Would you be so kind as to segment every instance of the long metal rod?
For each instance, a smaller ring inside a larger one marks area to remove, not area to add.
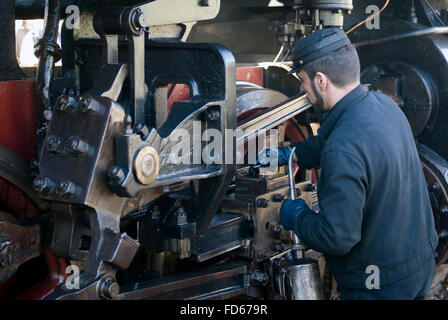
[[[244,123],[238,126],[237,130],[243,133],[237,137],[237,145],[243,143],[248,138],[259,133],[273,128],[285,121],[306,110],[312,106],[306,95],[305,95],[289,100],[265,112],[250,119]]]
[[[292,161],[296,148],[295,146],[291,151],[291,153],[288,159],[288,174],[290,199],[295,201],[296,197],[296,193],[294,177],[293,168],[293,159]],[[298,237],[294,231],[293,232],[293,245],[299,245],[300,241]]]
[[[430,27],[432,28],[427,28],[420,30],[400,34],[378,39],[362,41],[363,42],[354,43],[354,46],[358,48],[361,47],[375,45],[402,40],[415,37],[421,37],[436,34],[448,34],[448,27]]]

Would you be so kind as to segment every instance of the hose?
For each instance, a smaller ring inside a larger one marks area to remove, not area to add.
[[[57,43],[59,21],[61,5],[60,0],[46,0],[45,4],[44,27],[44,33],[42,37],[35,46],[35,54],[39,59],[36,78],[36,84],[37,94],[42,103],[40,107],[41,111],[38,116],[42,117],[45,110],[50,109],[50,92],[54,71],[54,63],[60,59],[60,49]]]

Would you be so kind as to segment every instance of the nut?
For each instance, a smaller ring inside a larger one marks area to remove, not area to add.
[[[79,106],[82,112],[86,113],[84,114],[92,115],[101,111],[101,107],[99,103],[91,96],[90,95],[86,95],[81,97],[79,102]]]
[[[73,114],[77,112],[79,108],[79,102],[78,97],[71,95],[60,95],[56,101],[55,106],[56,110],[57,110],[68,113]]]
[[[46,148],[49,152],[58,154],[62,153],[62,144],[60,140],[55,136],[51,135],[49,136],[48,136],[45,142],[45,146]]]
[[[88,153],[89,149],[89,144],[86,142],[80,139],[75,137],[71,137],[68,141],[68,149],[71,154],[78,157]]]
[[[40,193],[45,194],[51,193],[54,189],[55,187],[55,183],[50,178],[38,176],[38,177],[34,179],[33,186],[33,187],[36,191]]]
[[[147,126],[140,123],[138,124],[137,124],[135,128],[135,132],[140,135],[141,139],[144,140],[148,137],[149,133],[149,130]]]
[[[103,278],[98,285],[98,292],[100,296],[101,297],[107,299],[113,299],[117,297],[120,289],[118,283],[112,277],[108,276],[104,278]]]
[[[220,111],[218,109],[214,109],[208,109],[206,112],[206,116],[207,120],[211,121],[215,121],[219,119],[220,115]]]
[[[269,203],[269,200],[262,198],[258,198],[256,201],[257,208],[258,207],[264,208],[268,207]]]
[[[68,181],[66,182],[61,182],[58,186],[56,190],[56,194],[63,198],[69,198],[73,197],[76,193],[77,186],[72,182]]]
[[[282,194],[274,194],[272,198],[273,201],[276,202],[282,202],[284,200],[285,196]]]
[[[107,174],[110,179],[111,180],[115,183],[120,184],[122,183],[126,175],[124,171],[124,170],[119,167],[115,166],[113,166],[108,170]]]

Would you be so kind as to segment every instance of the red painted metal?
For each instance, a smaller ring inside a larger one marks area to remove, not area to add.
[[[172,106],[173,103],[179,101],[184,101],[189,99],[189,94],[190,94],[188,85],[183,84],[169,84],[168,87],[168,99],[167,108],[168,114],[170,113]]]
[[[0,144],[22,157],[25,161],[29,161],[37,156],[36,115],[35,80],[21,80],[19,81],[8,81],[0,82]],[[40,299],[52,291],[58,284],[62,283],[67,275],[65,273],[66,263],[64,259],[54,257],[50,249],[45,249],[42,253],[48,272],[48,277],[43,281],[36,284],[23,293],[17,292],[15,285],[25,280],[15,275],[0,285],[0,297],[6,298],[33,299]],[[28,198],[26,194],[7,180],[0,178],[0,202],[2,209],[14,215],[18,220],[25,221],[40,214],[39,210],[32,200]],[[27,274],[25,281],[29,279],[32,284],[33,279],[38,279],[43,275],[35,274]]]
[[[264,68],[260,66],[251,66],[247,67],[240,67],[236,68],[236,80],[245,81],[251,82],[261,86],[264,86]]]
[[[21,80],[19,81],[8,81],[0,82],[0,121],[1,125],[0,130],[0,144],[22,157],[24,160],[29,161],[36,156],[37,152],[36,131],[36,114],[35,89],[35,80]]]
[[[36,284],[31,288],[25,292],[16,297],[16,299],[21,300],[39,300],[44,298],[53,291],[55,287],[63,283],[66,279],[68,275],[65,273],[67,265],[64,259],[56,258],[53,254],[50,249],[45,249],[42,253],[45,259],[46,264],[48,268],[49,272],[47,279]]]

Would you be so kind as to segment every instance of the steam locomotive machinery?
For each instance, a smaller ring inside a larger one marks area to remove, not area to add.
[[[315,133],[319,116],[313,112],[307,98],[300,94],[298,80],[289,74],[289,44],[318,28],[346,26],[353,6],[351,1],[285,1],[283,7],[268,7],[268,1],[248,1],[246,8],[238,1],[157,0],[153,1],[77,1],[80,11],[79,28],[68,28],[65,22],[61,30],[62,51],[57,44],[57,24],[72,1],[47,0],[45,4],[45,30],[35,49],[39,59],[34,81],[18,66],[12,49],[14,12],[19,18],[38,18],[44,11],[39,2],[7,0],[1,4],[6,41],[10,40],[10,47],[2,49],[0,95],[9,92],[15,98],[2,101],[6,119],[13,126],[3,129],[0,167],[2,211],[0,221],[1,260],[0,269],[0,294],[5,297],[44,299],[224,299],[238,296],[273,299],[315,298],[326,269],[321,254],[304,248],[279,223],[281,202],[295,192],[318,211],[315,185],[319,171],[281,168],[275,173],[235,162],[237,156],[251,158],[248,146],[261,131],[276,128],[278,133],[258,142],[260,148],[304,139]],[[375,65],[377,57],[372,57],[362,76],[380,89],[397,89],[392,92],[404,99],[406,91],[397,90],[422,73],[421,68],[397,65],[398,71],[387,65]],[[441,215],[446,181],[438,173],[443,166],[442,157],[422,144],[422,160],[426,166],[438,219],[438,228],[446,227],[446,217]],[[261,31],[263,42],[241,41],[233,30],[240,29],[243,36],[254,27]],[[446,243],[441,241],[439,261],[446,260]],[[416,84],[420,87],[439,85],[435,78]],[[432,87],[423,97],[432,100],[436,90]],[[309,289],[297,290],[300,283],[308,283]],[[17,113],[26,120],[17,126]],[[175,162],[173,149],[177,156],[187,161]],[[437,122],[430,111],[428,123]],[[63,68],[53,66],[60,57]],[[210,142],[222,148],[207,149]],[[224,133],[210,138],[210,132]],[[15,143],[5,137],[18,137]],[[436,163],[424,159],[442,159]],[[259,61],[276,61],[260,65]],[[440,50],[438,58],[445,58]]]

